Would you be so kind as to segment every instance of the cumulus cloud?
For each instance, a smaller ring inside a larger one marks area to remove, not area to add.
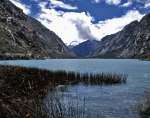
[[[149,3],[150,1],[150,0],[134,0],[138,3]]]
[[[41,10],[41,12],[37,15],[37,19],[41,22],[48,28],[51,30],[53,30],[56,34],[60,36],[65,43],[69,43],[74,40],[81,42],[85,40],[93,38],[96,39],[92,33],[91,28],[91,22],[95,20],[94,19],[89,13],[81,12],[80,13],[76,12],[70,12],[56,11],[57,10],[50,8],[52,9],[50,9],[45,6],[49,5],[51,5],[46,2],[42,2],[38,4]]]
[[[58,35],[60,36],[65,43],[71,41],[73,39],[77,39],[78,41],[78,37],[76,36],[78,36],[75,26],[74,28],[74,24],[73,26],[70,20],[69,22],[69,18],[64,18],[64,12],[60,11],[55,11],[57,10],[53,9],[46,8],[46,5],[49,3],[45,2],[42,2],[38,4],[41,9],[41,13],[38,14],[37,17],[38,15],[37,19],[44,25],[51,30],[52,30]]]
[[[123,29],[124,26],[128,24],[134,20],[139,20],[144,16],[135,10],[131,10],[129,11],[121,17],[117,18],[108,19],[104,21],[100,21],[96,24],[94,24],[91,22],[95,20],[94,19],[90,14],[91,13],[79,12],[69,12],[57,11],[53,8],[50,9],[45,6],[50,5],[46,2],[42,2],[38,4],[41,10],[41,12],[37,15],[37,19],[44,25],[48,28],[53,31],[59,36],[61,37],[61,38],[64,42],[69,44],[70,42],[76,40],[74,41],[82,42],[85,40],[91,39],[95,39],[99,40],[105,36],[108,35],[115,33]]]
[[[150,8],[150,3],[146,3],[144,6],[144,8]]]
[[[150,0],[136,0],[137,3],[140,3],[138,8],[143,9],[145,9],[150,8]]]
[[[9,0],[18,7],[22,9],[25,14],[29,15],[31,12],[30,8],[32,7],[27,5],[26,5],[20,2],[22,1],[19,0]]]
[[[107,3],[105,4],[112,5],[119,5],[121,2],[121,0],[92,0],[92,3],[100,3],[100,1],[105,1]]]
[[[86,22],[80,19],[75,19],[77,20],[72,20],[72,23],[74,23],[77,29],[78,33],[78,37],[82,39],[87,39],[85,40],[90,39],[97,39],[93,34],[92,36],[91,30],[89,26],[84,23]]]
[[[65,4],[61,1],[54,0],[50,0],[50,8],[54,8],[58,7],[66,9],[73,9],[73,10],[78,8],[76,6],[72,6],[67,4]]]
[[[106,3],[110,5],[119,5],[121,2],[121,0],[106,0]]]
[[[119,18],[108,19],[104,21],[99,21],[99,23],[97,25],[98,28],[99,26],[101,37],[105,36],[106,34],[109,35],[107,34],[112,34],[117,32],[124,28],[124,26],[130,23],[131,21],[135,20],[139,20],[144,16],[142,15],[137,11],[135,10],[131,10],[126,13],[126,14]]]
[[[128,7],[132,5],[133,4],[131,0],[129,0],[129,1],[119,6],[120,7]]]
[[[94,17],[91,16],[90,13],[80,12],[70,12],[56,11],[54,7],[50,9],[46,7],[51,5],[51,4],[47,2],[41,2],[37,5],[40,7],[41,11],[42,12],[38,13],[37,18],[40,22],[48,28],[56,33],[65,43],[70,44],[70,42],[75,41],[82,42],[89,39],[94,39],[101,40],[104,36],[112,34],[117,32],[123,29],[125,25],[126,25],[133,21],[134,20],[139,20],[143,17],[144,13],[143,15],[141,14],[136,10],[131,10],[126,13],[120,17],[117,18],[107,19],[103,21],[99,21],[98,23],[94,24],[93,25]]]

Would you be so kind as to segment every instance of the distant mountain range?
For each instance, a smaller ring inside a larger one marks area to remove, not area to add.
[[[150,60],[150,13],[146,15],[139,21],[141,22],[135,21],[134,21],[124,27],[124,29],[114,34],[103,37],[97,46],[92,50],[89,56],[89,57],[106,58],[135,58],[139,59]]]
[[[80,42],[76,41],[73,41],[67,45],[70,50],[72,50],[72,48],[78,45],[79,45]]]
[[[79,44],[74,46],[70,48],[71,52],[72,52],[78,57],[84,57],[88,56],[93,49],[99,42],[100,41],[94,40],[87,40],[87,41],[80,43]]]
[[[35,59],[54,58],[70,58],[74,57],[73,55],[68,48],[56,34],[43,26],[39,21],[24,14],[23,11],[8,0],[0,0],[0,59]]]

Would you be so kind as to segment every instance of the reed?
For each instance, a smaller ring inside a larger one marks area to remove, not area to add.
[[[0,65],[0,118],[6,118],[4,117],[13,118],[22,118],[26,117],[31,118],[48,118],[49,116],[49,112],[47,110],[47,106],[44,106],[44,99],[46,95],[49,91],[54,91],[54,90],[58,85],[62,85],[77,84],[81,82],[84,84],[100,85],[104,85],[117,84],[125,83],[126,81],[127,76],[115,74],[106,74],[102,73],[100,74],[72,72],[62,71],[61,70],[53,71],[43,69],[15,66],[4,65]],[[63,107],[58,98],[56,97],[53,102],[49,103],[54,107],[56,102],[59,109],[59,110],[56,111],[61,111],[61,109],[65,109],[65,104]],[[56,116],[57,112],[52,110],[51,112],[52,116]],[[69,107],[69,108],[71,112],[75,112],[73,110],[74,108]],[[64,111],[61,115],[62,116],[64,116]],[[47,113],[44,112],[46,111]]]
[[[64,96],[66,97],[59,97],[60,95],[56,92],[50,92],[46,95],[45,100],[45,106],[47,110],[44,109],[44,114],[49,114],[47,115],[51,118],[93,118],[93,116],[91,116],[91,110],[94,108],[88,108],[90,107],[86,104],[86,100],[85,98],[83,99],[79,99],[75,100],[69,96],[68,97]],[[100,115],[98,114],[98,113],[94,115],[96,116]]]

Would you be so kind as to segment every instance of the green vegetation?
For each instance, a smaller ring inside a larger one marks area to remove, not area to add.
[[[3,118],[26,118],[24,117],[31,118],[48,118],[49,116],[56,117],[58,117],[55,115],[59,113],[60,117],[64,117],[69,113],[75,114],[75,113],[71,104],[69,104],[69,106],[66,111],[66,106],[60,102],[59,97],[56,97],[52,95],[53,97],[48,104],[52,107],[47,107],[45,103],[45,98],[47,95],[47,93],[53,92],[55,87],[59,85],[62,85],[77,84],[81,82],[84,84],[101,85],[105,85],[116,84],[125,83],[126,81],[127,76],[120,75],[114,74],[105,74],[103,73],[99,74],[95,74],[91,73],[91,74],[86,73],[82,74],[77,72],[55,71],[51,71],[42,69],[34,68],[20,67],[18,66],[0,65],[0,117]],[[68,112],[69,108],[71,110]],[[55,107],[58,106],[57,108]]]

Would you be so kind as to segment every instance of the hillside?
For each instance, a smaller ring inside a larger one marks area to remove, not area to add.
[[[138,21],[134,21],[124,27],[123,30],[120,31],[114,34],[105,36],[106,37],[102,38],[98,45],[91,51],[90,56],[105,58],[119,58],[123,57],[120,55],[122,55],[122,51],[125,50],[125,46],[129,40],[129,36],[133,33],[138,24]]]
[[[124,29],[114,34],[103,37],[100,42],[92,51],[91,50],[90,57],[107,58],[134,58],[139,59],[150,60],[150,13],[146,15],[139,21],[141,22],[135,21],[134,21],[124,27]]]
[[[28,16],[23,13],[23,11],[8,0],[1,0],[0,3],[0,59],[35,59],[54,58],[70,58],[74,57],[68,48],[56,34],[45,27],[38,21],[35,19]]]
[[[138,58],[146,60],[150,60],[150,13],[146,15],[140,20],[140,21],[138,25],[132,34],[131,36],[130,34],[129,40],[126,45],[124,50],[123,51],[121,56],[123,57],[130,58]]]

